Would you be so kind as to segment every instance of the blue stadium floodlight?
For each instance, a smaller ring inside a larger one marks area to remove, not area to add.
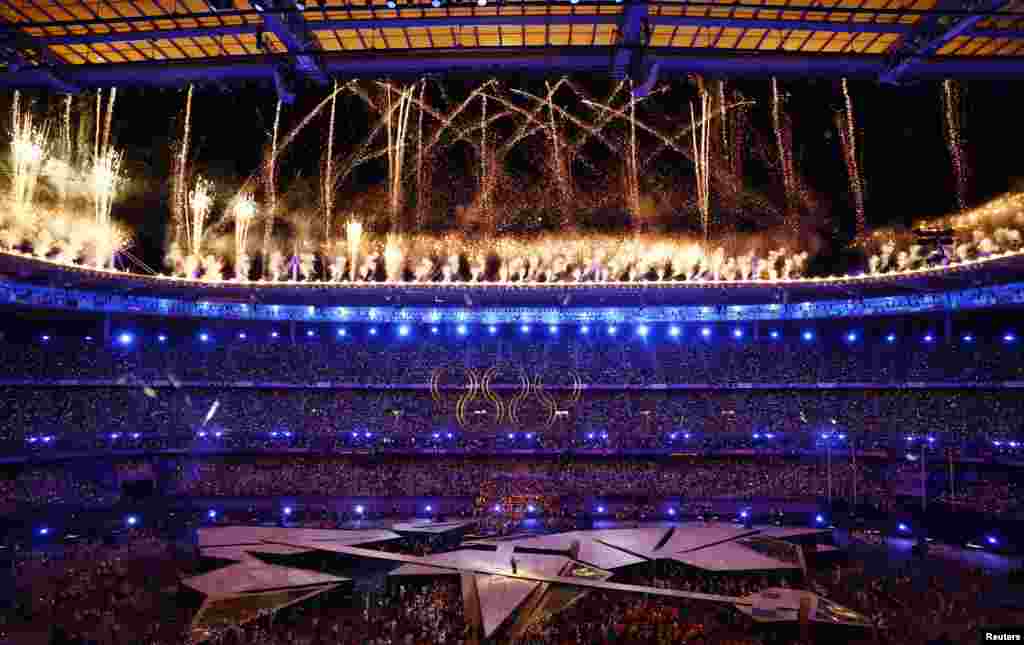
[[[607,333],[612,336],[616,335],[617,331],[617,327],[614,325],[610,325],[607,329]]]
[[[85,342],[89,342],[93,341],[93,337],[90,335],[88,335],[84,337]]]
[[[111,433],[110,435],[110,439],[115,440],[119,439],[121,437],[120,433]]]
[[[935,438],[931,436],[930,435],[927,439],[928,443],[930,443],[930,444],[935,442]]]
[[[531,433],[527,433],[526,436],[527,439],[533,439],[534,436],[532,432]]]
[[[670,327],[669,331],[669,335],[674,338],[679,337],[681,332],[680,331],[680,327],[674,325]]]
[[[527,507],[527,512],[530,513],[534,513],[536,510],[535,506],[533,504],[529,504]]]
[[[994,546],[998,545],[998,540],[996,537],[992,536],[988,536],[987,539],[988,544]]]
[[[675,508],[670,507],[668,510],[668,515],[673,516],[677,515],[676,514],[676,512]]]
[[[279,436],[279,432],[277,431],[273,431],[270,433],[272,437],[276,437],[275,438]],[[202,436],[205,433],[201,433]]]
[[[445,435],[448,439],[452,439],[453,437],[453,433],[449,432]],[[439,435],[435,434],[435,438]]]
[[[675,440],[677,437],[677,433],[675,432],[671,433],[670,434],[670,438],[671,440]]]
[[[354,432],[350,433],[352,434],[352,438],[357,438],[359,437],[359,433],[354,431]]]
[[[515,438],[515,434],[514,433],[509,433],[507,436],[509,437],[507,438],[511,440]]]
[[[1016,337],[1014,333],[1011,332],[1007,332],[1003,337],[1004,342],[1011,343],[1015,341]]]
[[[770,338],[774,340],[779,338],[780,337],[780,333],[776,330],[771,330],[769,334]]]
[[[425,511],[428,513],[430,513],[433,511],[432,506],[433,505],[426,505],[425,507]]]
[[[841,432],[838,436],[838,439],[841,440],[845,440],[846,438],[846,434],[842,433]]]
[[[435,8],[439,8],[444,5],[443,4],[443,0],[431,0],[431,6]]]
[[[137,516],[133,515],[129,515],[126,519],[127,526],[132,527],[136,526],[138,524],[138,520]]]
[[[851,343],[855,342],[857,340],[857,336],[856,332],[849,332],[846,337],[847,341]]]
[[[746,520],[749,516],[749,511],[745,509],[740,512],[740,517]]]
[[[756,439],[760,439],[761,437],[760,433],[753,433],[753,438]]]
[[[459,324],[457,328],[457,333],[460,335],[465,335],[468,333],[468,329],[467,325],[463,324]]]
[[[896,335],[893,333],[889,333],[885,338],[886,342],[889,343],[894,343],[896,339]]]
[[[216,438],[221,438],[223,435],[224,434],[220,431],[218,431],[214,433],[214,434]]]
[[[924,336],[924,342],[929,343],[930,343],[934,340],[934,336],[930,333],[929,333]]]
[[[207,517],[210,519],[215,519],[217,516],[217,511],[213,509],[209,509],[207,513]]]
[[[521,325],[520,329],[522,333],[529,333],[530,331],[530,326],[525,324]]]
[[[691,434],[689,433],[685,433],[684,435],[684,439],[689,439],[691,438]]]
[[[435,432],[432,436],[435,439],[439,439],[440,435],[440,434]]]
[[[557,334],[558,330],[558,328],[556,325],[552,324],[553,325],[549,325],[548,330],[550,334]]]
[[[580,329],[581,334],[585,334],[583,335],[589,334],[590,329],[588,325],[583,325]]]
[[[42,536],[45,536],[49,534],[49,528],[44,526],[45,527],[40,527],[38,530],[38,534]]]
[[[44,342],[48,342],[51,338],[51,336],[47,334],[45,334],[41,336],[41,340]]]
[[[702,337],[705,338],[710,338],[712,331],[710,327],[703,327],[700,332]]]
[[[495,504],[495,505],[493,508],[494,512],[499,513],[501,512],[502,508],[500,504]]]
[[[372,437],[372,433],[368,431],[364,433],[364,437],[366,438],[370,438]]]
[[[283,433],[286,438],[290,438],[292,435],[293,434],[289,431],[286,431]]]
[[[820,514],[817,514],[815,518],[815,522],[818,524],[824,524],[825,520],[824,516]]]
[[[763,436],[768,439],[772,439],[776,436],[772,433],[768,433]]]
[[[306,332],[306,336],[308,337],[312,337],[316,335],[315,334],[314,330],[307,330]]]
[[[637,332],[641,337],[646,337],[649,332],[649,326],[643,324],[638,327]]]
[[[356,514],[361,515],[363,515],[365,510],[363,505],[357,505],[356,504],[355,509]]]
[[[912,442],[914,441],[914,437],[912,435],[909,435],[905,437],[907,442]]]
[[[803,332],[802,337],[804,341],[809,341],[813,340],[814,336],[813,332],[809,330],[807,330]]]
[[[437,334],[439,333],[439,329],[437,326],[433,326],[432,328],[431,326],[431,333],[436,335]]]
[[[122,345],[129,345],[133,342],[134,338],[133,334],[127,332],[123,332],[118,335],[118,342]]]
[[[498,331],[496,326],[491,324],[488,328],[488,330],[491,335],[495,335]]]
[[[407,337],[410,332],[410,327],[404,324],[399,326],[398,332],[400,337]]]
[[[378,331],[376,327],[371,327],[369,331],[370,335],[376,336],[378,332]]]
[[[1009,445],[1011,448],[1017,448],[1019,444],[1018,443],[1017,441],[1011,441],[1010,440]]]
[[[974,339],[974,336],[970,334],[964,334],[966,335],[962,336],[962,341],[965,343],[972,343]]]
[[[587,434],[587,439],[594,439],[595,436],[593,432],[591,432]]]
[[[200,333],[199,338],[201,342],[208,342],[210,339],[209,333],[204,332]]]
[[[608,435],[607,432],[602,432],[601,434],[601,438],[603,439],[607,439]]]
[[[283,514],[287,516],[290,516],[292,512],[292,508],[289,506],[285,506],[283,509]]]
[[[278,331],[277,332],[276,330],[271,332],[271,338],[277,339],[280,335]],[[340,329],[339,332],[341,331]]]
[[[345,337],[347,334],[347,330],[344,328],[338,328],[336,332],[336,335],[340,337]],[[274,332],[275,334],[278,332]]]
[[[998,440],[993,441],[993,443],[994,446],[999,447],[1002,445],[1002,442]]]
[[[203,431],[199,431],[197,435],[200,438],[206,438],[207,436],[207,432]],[[276,436],[276,432],[271,435]]]
[[[604,513],[605,511],[605,507],[603,506],[598,506],[597,509],[596,509],[598,513]]]
[[[733,330],[733,337],[739,339],[743,337],[743,330],[739,328],[737,328]]]
[[[247,338],[247,334],[244,332],[239,332],[238,334],[238,338],[241,340],[246,340]]]
[[[45,443],[49,443],[53,440],[53,436],[44,436],[43,438],[42,436],[42,441]]]
[[[898,524],[898,530],[905,533],[909,531],[909,528],[907,524],[901,522],[901,523]]]

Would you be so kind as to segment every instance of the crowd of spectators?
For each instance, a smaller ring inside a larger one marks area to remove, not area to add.
[[[311,384],[326,382],[366,385],[427,384],[442,368],[444,380],[467,383],[466,368],[482,372],[496,366],[507,368],[495,382],[518,385],[518,367],[540,373],[546,386],[572,384],[568,374],[574,371],[584,383],[604,385],[769,383],[774,384],[945,382],[1000,382],[1024,377],[1022,361],[1005,359],[1020,352],[1022,345],[1010,331],[942,338],[939,331],[900,331],[899,336],[883,328],[871,331],[842,331],[761,330],[757,339],[738,328],[720,327],[706,340],[695,327],[688,332],[696,338],[648,338],[631,329],[612,339],[603,334],[582,335],[568,328],[562,333],[537,332],[536,338],[502,338],[484,334],[434,336],[424,329],[412,339],[394,338],[395,331],[362,325],[348,328],[344,337],[337,336],[334,327],[308,328],[294,343],[284,338],[270,339],[268,330],[204,332],[207,343],[186,336],[161,343],[141,337],[127,345],[56,334],[43,343],[35,338],[0,341],[0,379],[30,379],[38,384],[63,379],[203,382],[212,384],[237,382]],[[667,335],[660,325],[652,334]],[[246,341],[234,338],[244,332]]]

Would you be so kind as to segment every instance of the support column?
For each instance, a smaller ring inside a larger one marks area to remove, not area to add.
[[[103,323],[103,330],[102,337],[104,346],[109,346],[110,342],[111,334],[111,318],[109,314],[104,316]]]
[[[289,335],[291,344],[296,344],[296,322],[293,320],[289,320]]]

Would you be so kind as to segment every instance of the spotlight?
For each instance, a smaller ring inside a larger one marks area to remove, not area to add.
[[[427,505],[425,508],[425,511],[429,513],[433,512],[431,511],[433,510],[431,505]]]
[[[638,335],[642,337],[646,337],[649,333],[649,329],[647,325],[640,325],[637,330]]]
[[[969,334],[962,336],[962,341],[965,343],[972,343],[974,339],[973,335]]]
[[[395,9],[397,7],[397,3],[393,0],[387,0],[386,4],[387,8],[391,9]]]
[[[891,333],[885,337],[886,342],[891,343],[895,342],[896,338],[895,334]]]
[[[285,506],[283,509],[283,514],[287,516],[290,516],[292,512],[292,508],[289,506]]]
[[[49,534],[49,528],[47,527],[42,527],[38,529],[38,534],[42,536],[45,536]]]
[[[823,515],[819,514],[815,516],[815,522],[818,524],[824,524],[825,519]]]
[[[549,325],[548,329],[550,334],[557,334],[558,329],[556,325]]]
[[[375,327],[371,327],[369,331],[370,335],[374,335],[373,336],[377,335],[377,328]]]
[[[711,329],[708,327],[703,327],[701,330],[701,336],[704,338],[709,338],[711,335]]]
[[[401,325],[398,331],[400,336],[405,337],[409,335],[410,329],[408,325]]]
[[[51,339],[50,335],[42,335],[42,337],[41,338],[43,342],[47,342]]]
[[[996,537],[992,536],[988,536],[987,539],[988,544],[994,546],[998,544],[998,540]]]
[[[439,8],[444,5],[442,0],[431,0],[431,6],[435,8]]]
[[[674,432],[670,434],[670,439],[675,440],[677,437],[677,433]]]
[[[316,333],[312,330],[307,330],[306,332],[306,336],[309,337],[313,337],[315,334]]]
[[[809,331],[804,331],[802,335],[804,341],[811,341],[814,337],[813,332]]]
[[[208,342],[210,338],[209,334],[205,332],[204,332],[199,335],[199,337],[200,341],[204,342]]]
[[[244,332],[239,332],[238,337],[240,340],[244,340],[247,338],[247,334]]]
[[[740,516],[741,518],[746,519],[749,517],[749,511],[745,509],[741,511]]]
[[[675,516],[676,514],[676,510],[673,508],[669,508],[668,510],[668,514],[671,516]]]
[[[733,334],[734,337],[738,339],[743,337],[743,332],[741,329],[737,328],[738,329],[734,329]]]
[[[680,333],[680,330],[678,326],[672,326],[669,331],[669,335],[674,338],[679,337]]]
[[[904,523],[899,523],[898,526],[898,530],[901,532],[907,532],[909,531],[909,527]]]
[[[608,334],[614,336],[617,332],[617,327],[613,325],[608,327]]]
[[[465,324],[461,324],[457,327],[457,331],[459,335],[464,335],[467,333],[468,329],[466,325]]]
[[[500,504],[496,504],[493,509],[495,513],[496,512],[501,512],[502,508]]]
[[[533,439],[533,433],[527,433],[526,436],[527,439]]]
[[[493,325],[489,326],[488,330],[491,335],[493,335],[497,333],[497,327]]]
[[[271,331],[271,337],[275,339],[279,338],[279,332],[275,331]],[[339,330],[339,335],[343,335],[342,330]]]
[[[527,507],[527,509],[528,513],[532,513],[536,510],[534,505],[530,504]]]
[[[583,325],[580,329],[581,334],[585,334],[583,335],[589,334],[590,329],[588,325]]]
[[[523,324],[520,329],[522,333],[529,333],[530,329],[529,325]]]
[[[453,434],[450,432],[449,431],[446,435],[446,438],[451,439],[453,438]],[[435,437],[439,436],[435,434]]]
[[[928,334],[924,336],[924,342],[929,343],[931,343],[934,339],[934,338],[932,334]]]
[[[509,433],[507,438],[511,440],[515,438],[515,434],[513,433]]]
[[[209,509],[207,515],[209,519],[215,519],[217,516],[217,511],[213,509]]]
[[[137,517],[133,515],[129,515],[126,519],[126,523],[129,527],[133,527],[137,525],[138,521]]]
[[[778,339],[780,335],[778,331],[776,330],[772,330],[769,334],[771,339]]]
[[[849,332],[847,335],[847,341],[851,343],[855,342],[857,339],[857,334],[854,332]]]
[[[1012,343],[1016,340],[1016,336],[1012,333],[1008,333],[1004,335],[1003,340],[1008,343]]]
[[[132,334],[127,332],[121,333],[118,337],[118,342],[122,345],[129,345],[133,342],[134,338]]]
[[[356,514],[361,515],[365,514],[364,513],[364,506],[360,505],[356,505],[358,506],[355,506],[355,510]]]
[[[600,513],[604,513],[605,511],[605,507],[603,506],[598,506],[597,508],[597,512]]]
[[[485,7],[487,4],[487,0],[477,0],[477,5],[480,7]]]
[[[439,328],[435,326],[431,327],[431,333],[436,335],[437,334],[439,333]]]

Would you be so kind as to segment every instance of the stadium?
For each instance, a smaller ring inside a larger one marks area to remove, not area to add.
[[[1024,68],[1024,15],[1018,2],[618,2],[190,0],[173,4],[135,0],[6,0],[0,3],[4,146],[0,190],[0,558],[5,566],[0,643],[280,644],[925,643],[974,642],[987,627],[1023,625],[1021,480],[1024,464],[1024,205],[1013,109]]]

